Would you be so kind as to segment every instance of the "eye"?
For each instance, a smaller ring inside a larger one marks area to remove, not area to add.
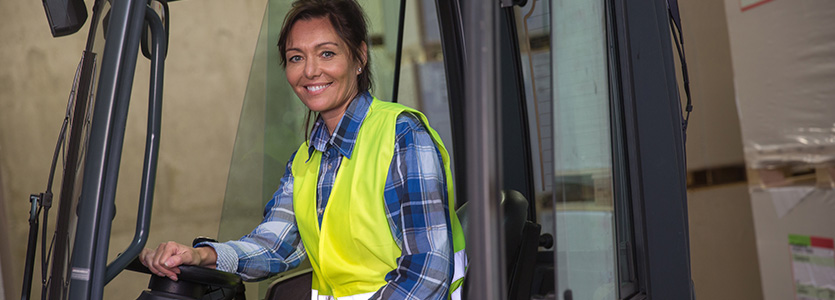
[[[291,56],[287,61],[293,63],[301,61],[302,57],[298,55],[293,55],[295,56]]]
[[[325,51],[323,52],[322,52],[321,56],[325,58],[330,58],[336,55],[335,54],[335,53],[331,51]]]

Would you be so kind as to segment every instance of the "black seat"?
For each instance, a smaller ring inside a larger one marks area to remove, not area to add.
[[[312,269],[309,264],[309,262],[305,262],[303,267],[301,266],[296,269],[283,273],[270,284],[265,299],[288,300],[307,300],[311,299],[312,293],[311,289],[312,285]]]

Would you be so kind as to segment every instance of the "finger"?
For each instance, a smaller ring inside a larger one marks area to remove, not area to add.
[[[167,242],[160,245],[155,253],[153,260],[154,262],[153,264],[156,269],[158,275],[163,276],[169,277],[175,274],[167,268],[164,263],[168,258],[176,253],[177,249],[177,244],[173,242]]]
[[[143,264],[148,268],[151,273],[155,275],[159,275],[160,273],[156,265],[155,265],[153,260],[155,253],[153,250],[143,254]]]
[[[177,267],[177,265],[169,264],[169,260],[173,257],[178,257],[179,253],[181,252],[180,248],[180,244],[173,242],[168,242],[166,246],[166,253],[161,257],[160,262],[163,268],[161,270],[166,276],[176,281],[176,273],[172,269]]]
[[[171,242],[167,242],[160,245],[160,247],[157,252],[155,256],[154,260],[156,264],[162,267],[169,267],[165,263],[171,256],[176,255],[178,250],[176,243]]]
[[[160,266],[158,262],[159,257],[163,254],[165,247],[165,243],[161,243],[157,248],[156,251],[154,251],[149,259],[150,263],[149,262],[149,267],[155,275],[162,276],[163,274],[161,270]]]
[[[192,248],[184,247],[179,245],[178,253],[170,257],[165,261],[164,265],[166,266],[167,270],[175,274],[168,277],[177,282],[178,279],[177,274],[180,274],[180,270],[179,266],[184,265],[195,265],[194,257]]]
[[[144,248],[140,253],[138,256],[139,259],[142,264],[147,267],[148,265],[148,263],[146,261],[146,256],[151,250],[147,248]]]
[[[143,249],[139,256],[141,263],[149,269],[153,273],[155,273],[154,270],[153,262],[154,250],[149,249],[145,248],[147,249]]]
[[[194,264],[191,260],[191,253],[190,249],[185,249],[178,244],[178,252],[174,255],[165,260],[164,265],[166,267],[166,271],[173,273],[168,275],[169,278],[175,281],[179,280],[178,279],[178,274],[180,274],[180,270],[179,266],[186,264]]]
[[[165,260],[164,265],[166,267],[170,269],[171,268],[175,268],[180,265],[184,263],[185,260],[183,254],[177,254],[173,256],[172,256]]]
[[[171,250],[171,242],[166,242],[160,244],[155,253],[154,260],[155,264],[160,265],[162,264],[163,260],[163,258],[166,258],[171,255],[169,253]]]
[[[173,267],[175,268],[167,269],[166,268],[167,273],[167,277],[174,281],[178,281],[179,268],[177,267]]]

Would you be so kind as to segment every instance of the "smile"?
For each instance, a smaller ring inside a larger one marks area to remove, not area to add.
[[[316,85],[310,86],[305,86],[306,89],[311,92],[316,92],[321,90],[331,85],[331,83],[327,83],[329,84]]]

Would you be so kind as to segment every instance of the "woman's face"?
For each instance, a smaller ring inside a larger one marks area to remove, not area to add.
[[[286,75],[288,81],[301,101],[311,110],[319,112],[326,121],[334,118],[338,121],[357,92],[357,75],[361,73],[358,69],[361,65],[354,60],[345,42],[340,38],[327,18],[323,17],[307,20],[299,20],[294,24],[289,33],[286,44]]]

